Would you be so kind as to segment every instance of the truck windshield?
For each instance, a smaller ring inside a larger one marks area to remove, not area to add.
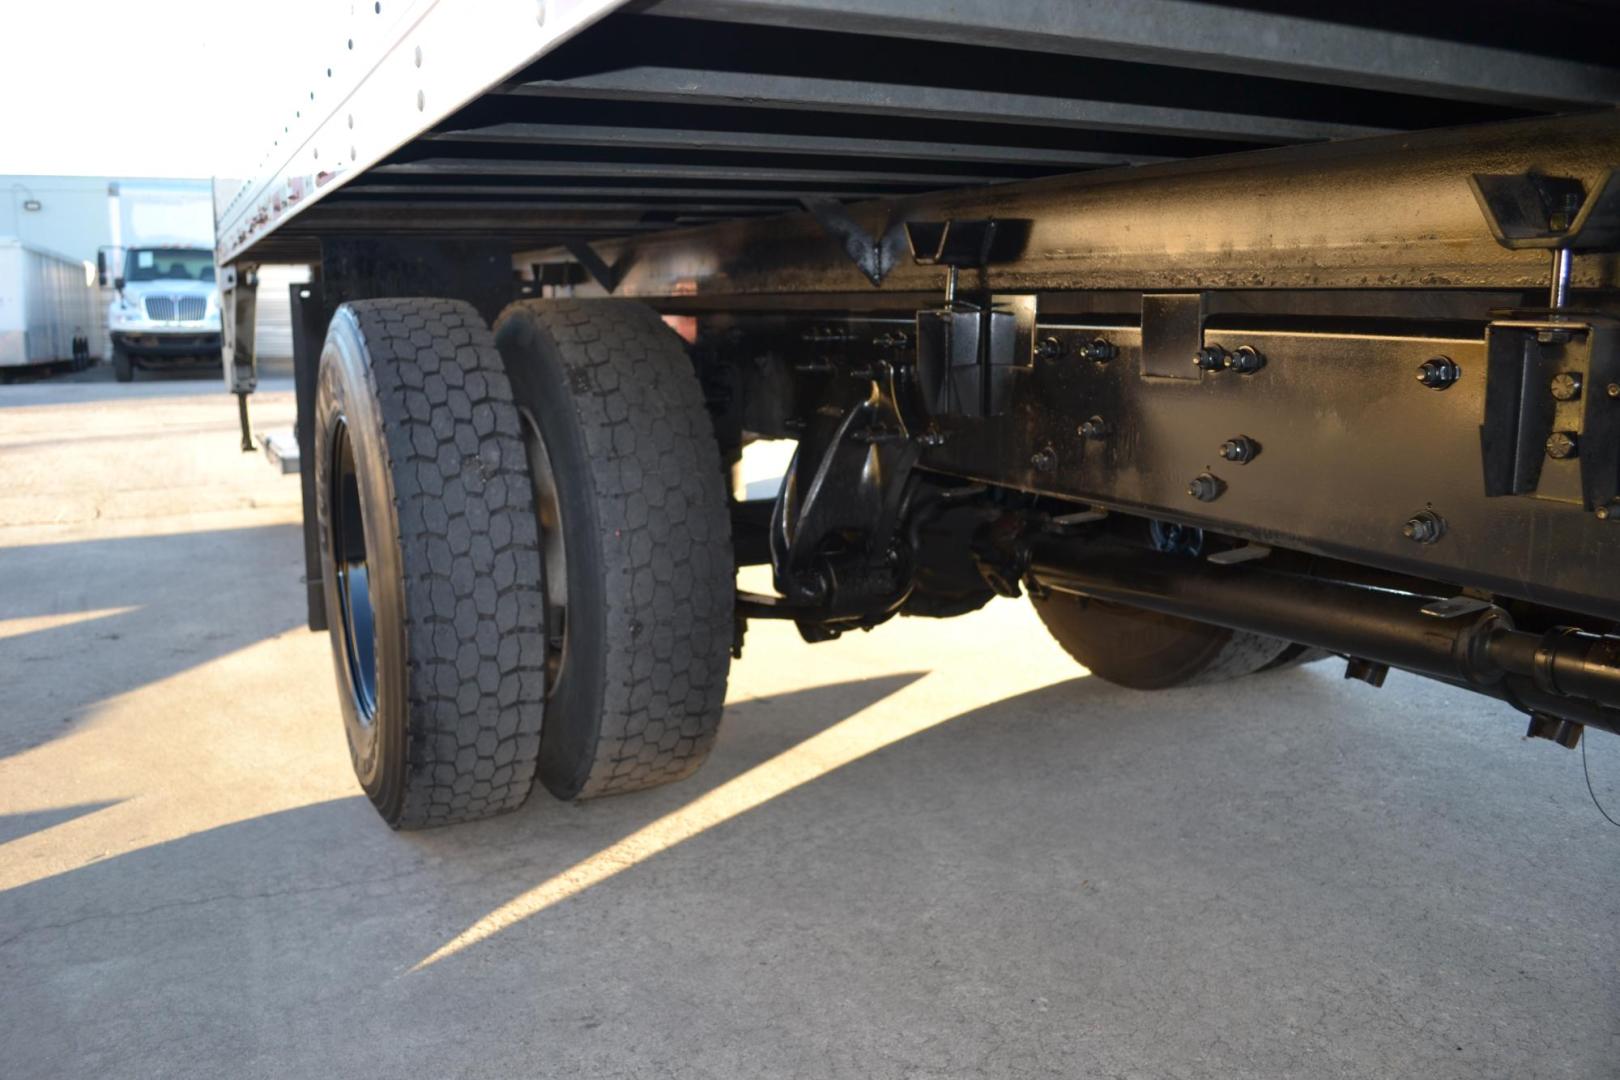
[[[125,278],[127,282],[167,280],[190,280],[211,282],[215,280],[215,269],[212,252],[205,249],[175,248],[141,248],[129,250],[126,259]]]

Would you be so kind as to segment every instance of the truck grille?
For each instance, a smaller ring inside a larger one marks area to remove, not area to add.
[[[145,308],[148,319],[163,321],[199,321],[204,318],[207,302],[205,297],[189,296],[147,296],[145,300]]]

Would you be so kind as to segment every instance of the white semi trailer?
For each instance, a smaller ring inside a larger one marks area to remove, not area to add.
[[[78,369],[91,363],[91,342],[99,327],[99,295],[92,265],[9,238],[0,238],[0,370],[11,375],[28,368],[67,363]]]
[[[518,806],[536,786],[567,799],[630,791],[689,775],[714,745],[729,667],[752,619],[788,619],[812,642],[905,615],[948,618],[1002,595],[1027,594],[1052,636],[1095,676],[1142,690],[1212,683],[1335,655],[1373,686],[1398,667],[1488,695],[1528,716],[1528,733],[1573,748],[1587,731],[1620,726],[1620,104],[1619,15],[1606,4],[1559,4],[1555,46],[1545,4],[1425,5],[1422,19],[1389,4],[860,0],[406,0],[355,5],[348,32],[311,57],[255,176],[216,200],[228,386],[251,392],[256,270],[273,262],[316,268],[292,298],[311,626],[330,629],[344,719],[360,785],[396,828],[464,821]],[[772,500],[734,500],[723,477],[747,442],[796,439],[790,475]],[[774,595],[736,590],[736,566],[770,565]]]

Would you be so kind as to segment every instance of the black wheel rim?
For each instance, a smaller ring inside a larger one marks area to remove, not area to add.
[[[525,446],[534,494],[536,515],[543,565],[543,591],[545,602],[546,672],[546,693],[549,698],[558,686],[567,656],[567,610],[568,596],[567,563],[560,496],[549,453],[535,417],[528,409],[520,411]]]
[[[360,726],[369,731],[376,716],[376,675],[374,614],[369,586],[365,527],[356,466],[345,418],[337,418],[332,445],[332,465],[327,507],[332,551],[336,573],[336,589],[341,612],[343,644],[350,685]]]

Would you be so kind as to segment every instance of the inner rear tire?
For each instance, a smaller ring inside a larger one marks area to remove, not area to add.
[[[537,497],[548,578],[548,699],[538,775],[543,786],[562,799],[585,798],[637,790],[687,777],[707,758],[720,722],[732,645],[735,578],[723,463],[696,373],[680,338],[649,308],[637,302],[609,299],[529,301],[508,307],[496,324],[496,340],[510,375],[537,483]]]
[[[466,304],[441,299],[370,300],[342,306],[333,317],[321,358],[316,400],[314,469],[326,608],[348,741],[357,779],[389,825],[407,829],[472,820],[519,807],[532,787],[545,697],[541,575],[531,491],[518,420],[501,359],[481,318]]]
[[[1034,608],[1052,636],[1077,661],[1103,680],[1134,689],[1153,690],[1220,682],[1289,663],[1298,647],[1285,641],[1113,603],[1053,592],[1044,598],[1031,597]]]

